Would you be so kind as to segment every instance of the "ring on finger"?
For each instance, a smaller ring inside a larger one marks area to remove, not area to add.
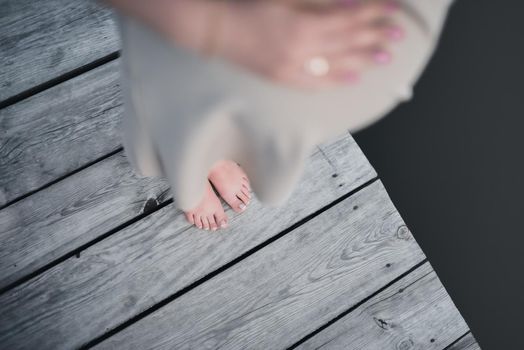
[[[325,57],[321,56],[314,56],[306,61],[304,65],[305,66],[305,70],[311,75],[318,77],[326,75],[329,71],[330,67],[329,63]]]

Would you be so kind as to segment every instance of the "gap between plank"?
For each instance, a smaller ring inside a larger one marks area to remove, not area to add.
[[[371,294],[361,300],[351,307],[334,318],[318,328],[295,343],[286,349],[287,350],[295,349],[295,348],[314,336],[330,326],[356,309],[369,300],[376,296],[395,283],[399,281],[423,265],[428,262],[427,257],[400,275],[377,290]]]
[[[28,274],[0,289],[0,295],[34,278],[61,263],[74,256],[79,256],[82,251],[90,247],[107,238],[117,232],[137,222],[172,203],[174,199],[170,198],[163,202],[160,203],[150,210],[145,211],[117,226],[105,233],[65,254],[34,271]]]
[[[462,339],[467,336],[467,335],[471,333],[471,330],[469,330],[466,332],[451,343],[442,350],[446,350],[450,348],[460,341]]]
[[[378,180],[378,176],[376,176],[362,184],[309,215],[272,237],[252,248],[231,261],[209,273],[164,299],[147,309],[139,313],[121,324],[97,337],[80,347],[79,349],[88,349],[93,347],[135,323],[146,317],[188,292],[228,269],[235,265],[244,259],[262,249],[268,245],[281,238],[298,227],[306,223],[312,219],[370,185]]]
[[[28,89],[14,95],[0,102],[0,109],[5,108],[37,94],[47,89],[51,88],[68,80],[76,77],[98,67],[117,59],[120,55],[120,51],[116,51],[84,65],[76,68],[63,74]]]
[[[124,150],[122,146],[121,146],[116,149],[104,155],[81,166],[41,186],[26,193],[15,198],[0,206],[0,210],[4,209],[32,195],[53,185],[63,180],[68,177],[77,173],[91,166],[112,156]]]

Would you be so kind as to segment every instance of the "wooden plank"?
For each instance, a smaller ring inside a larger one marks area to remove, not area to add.
[[[311,349],[359,349],[363,350],[388,349],[412,349],[439,350],[443,349],[467,331],[468,327],[429,263],[426,263],[392,285],[297,347],[302,350]]]
[[[119,153],[24,199],[0,211],[0,239],[3,243],[0,249],[0,260],[3,266],[0,270],[0,290],[82,245],[142,213],[146,203],[160,203],[165,201],[168,184],[164,181],[137,177],[129,166],[123,154]],[[328,151],[324,153],[332,163],[336,157],[346,158],[346,163],[342,162],[337,170],[342,175],[331,182],[344,185],[334,190],[332,186],[328,186],[324,189],[326,198],[331,200],[368,180],[376,175],[353,139],[349,136],[343,135],[334,141],[323,145]],[[322,168],[327,172],[331,171],[321,155],[312,155],[312,166]]]
[[[115,155],[102,161],[0,211],[0,240],[2,244],[0,251],[0,260],[2,264],[0,271],[0,289],[6,288],[11,283],[41,268],[54,260],[83,245],[142,213],[147,203],[158,203],[166,200],[168,188],[167,182],[158,179],[137,177],[131,169],[122,151]]]
[[[0,74],[0,101],[1,101],[100,58],[118,50],[119,43],[115,25],[109,9],[103,8],[98,1],[70,0],[49,0],[45,1],[25,0],[5,0],[0,2],[1,11],[0,22],[0,60],[2,67]]]
[[[119,125],[122,108],[122,102],[118,84],[118,62],[112,62],[54,87],[21,102],[0,110],[0,206],[16,198],[40,187],[119,148],[121,143]]]
[[[476,341],[474,337],[471,333],[468,333],[468,334],[450,347],[445,350],[479,350],[481,349],[479,345]]]
[[[392,280],[425,258],[411,234],[407,231],[400,216],[390,201],[379,180],[368,186],[235,265],[99,344],[94,348],[103,349],[117,348],[134,349],[203,349],[216,348],[239,349],[275,349],[286,348]],[[238,237],[223,236],[226,241],[234,242]],[[202,257],[193,250],[187,256],[196,255],[197,259]],[[208,254],[215,254],[216,245]],[[151,265],[158,269],[161,263]]]
[[[34,348],[67,349],[77,347],[121,323],[232,260],[353,189],[376,176],[374,171],[351,138],[345,136],[326,147],[326,156],[331,157],[342,149],[353,149],[352,154],[358,154],[355,158],[346,157],[346,163],[338,170],[352,175],[353,181],[347,181],[339,188],[339,178],[332,178],[332,170],[320,152],[315,152],[307,164],[301,181],[285,207],[277,208],[263,207],[255,198],[244,213],[238,215],[228,210],[231,220],[231,226],[225,231],[211,232],[190,228],[183,216],[170,205],[101,241],[82,252],[79,258],[73,257],[38,276],[0,296],[0,343],[11,349]],[[49,242],[58,248],[49,247],[48,251],[61,248],[60,239],[69,240],[68,236],[92,235],[92,231],[98,231],[111,220],[107,215],[103,225],[72,230],[65,225],[62,231],[60,222],[55,227],[62,232]],[[104,209],[92,210],[86,208],[102,205],[85,200],[76,206],[72,200],[71,207],[93,219]],[[122,196],[115,191],[103,196],[97,203],[101,203],[113,196]],[[116,186],[120,186],[122,179],[115,179]],[[90,219],[86,218],[83,223],[89,225]],[[60,212],[70,212],[64,208]],[[398,218],[392,214],[391,220]],[[24,254],[36,254],[32,251]]]
[[[321,144],[317,145],[317,149],[325,158],[332,171],[332,177],[337,179],[339,186],[343,187],[356,182],[362,183],[362,180],[367,181],[368,175],[367,168],[370,166],[368,161],[365,162],[353,161],[365,156],[349,132],[343,131],[342,133],[331,140],[327,140]],[[339,140],[346,140],[346,142],[339,142]],[[359,173],[359,177],[354,177]],[[333,147],[334,142],[337,146]]]

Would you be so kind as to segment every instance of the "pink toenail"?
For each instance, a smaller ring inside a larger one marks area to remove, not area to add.
[[[390,62],[391,60],[391,56],[388,52],[382,51],[378,51],[373,54],[373,59],[376,63],[381,64],[386,64]]]
[[[390,39],[397,41],[402,39],[403,37],[404,39],[404,31],[399,27],[391,27],[387,29],[387,34]]]
[[[243,210],[246,208],[246,205],[242,203],[239,205],[239,207],[242,211]]]
[[[220,224],[221,229],[222,228],[226,228],[227,226],[227,225],[226,221],[222,221]]]

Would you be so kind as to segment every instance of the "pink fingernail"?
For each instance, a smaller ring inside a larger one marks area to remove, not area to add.
[[[398,27],[391,27],[387,29],[387,34],[389,38],[393,40],[398,41],[404,38],[404,32],[402,28]]]
[[[391,14],[392,13],[396,12],[399,8],[399,4],[395,2],[391,1],[389,1],[385,4],[385,8],[386,12]]]
[[[378,51],[373,54],[373,59],[376,63],[381,64],[386,64],[390,62],[391,60],[391,54],[387,53],[389,52],[382,51]]]

